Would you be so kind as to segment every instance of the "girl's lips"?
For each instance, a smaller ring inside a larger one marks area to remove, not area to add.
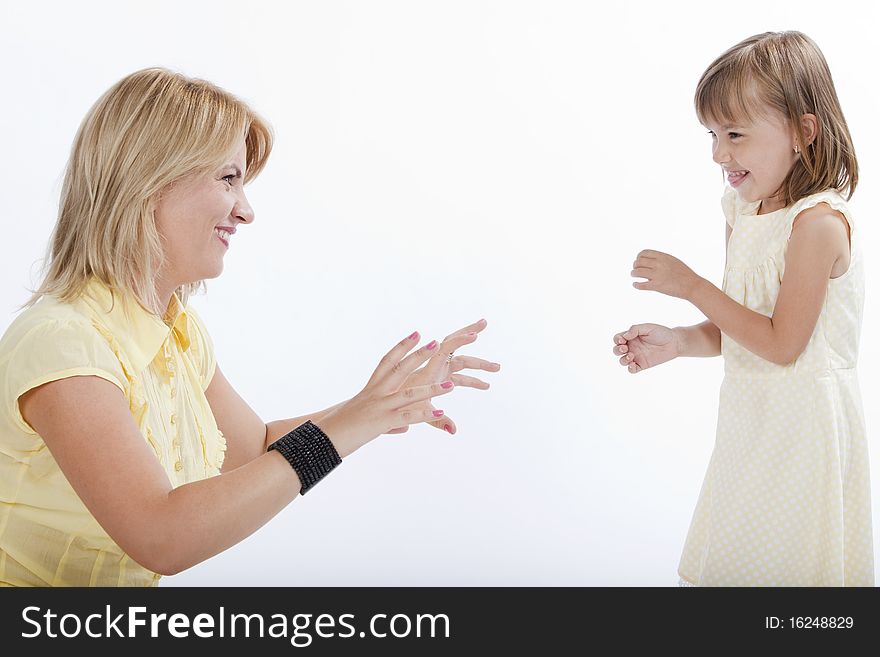
[[[215,232],[215,236],[228,250],[229,246],[229,243],[222,237]]]
[[[748,175],[750,173],[747,171],[737,171],[735,172],[729,172],[727,177],[728,181],[733,188],[739,186]]]

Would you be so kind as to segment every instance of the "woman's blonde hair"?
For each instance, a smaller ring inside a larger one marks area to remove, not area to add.
[[[780,113],[796,130],[800,156],[779,189],[786,206],[810,194],[832,188],[851,197],[858,183],[858,165],[849,130],[840,105],[826,60],[817,45],[805,34],[795,31],[777,32],[768,32],[747,38],[722,54],[704,72],[697,86],[694,103],[699,120],[704,124],[713,120],[720,123],[747,121],[766,112],[768,107]],[[801,130],[801,117],[805,114],[816,115],[818,132],[814,141],[808,144]]]
[[[31,306],[46,294],[68,301],[77,298],[93,275],[117,292],[133,295],[145,310],[163,317],[164,312],[155,289],[155,279],[165,257],[153,214],[160,192],[173,182],[189,174],[201,174],[220,167],[236,152],[243,139],[246,145],[246,183],[256,177],[264,167],[273,145],[272,128],[241,100],[210,82],[191,78],[163,68],[147,68],[124,77],[103,94],[85,116],[76,135],[64,177],[57,220],[44,261],[42,282],[22,308]],[[176,291],[183,303],[204,284],[204,280],[180,286]]]

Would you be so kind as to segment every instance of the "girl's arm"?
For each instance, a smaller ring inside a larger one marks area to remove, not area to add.
[[[677,327],[673,329],[679,346],[680,356],[689,357],[715,357],[721,355],[721,332],[717,325],[710,321],[706,321],[699,324],[685,327]],[[733,228],[725,221],[725,254],[726,254]]]
[[[717,326],[710,321],[695,325],[670,329],[656,324],[640,324],[631,326],[627,331],[616,334],[613,339],[614,344],[613,353],[619,357],[620,364],[627,367],[630,373],[636,373],[679,357],[712,357],[721,355],[721,333]],[[725,223],[725,254],[732,232],[731,226]]]
[[[701,310],[705,316],[723,332],[750,351],[767,360],[782,365],[792,363],[804,350],[813,332],[825,299],[828,281],[836,263],[849,258],[849,234],[845,218],[823,203],[803,212],[796,218],[789,241],[785,263],[785,271],[773,314],[769,317],[749,309],[733,300],[708,281],[698,276],[680,261],[667,254],[654,251],[641,252],[632,276],[649,279],[644,283],[633,283],[638,289],[653,290],[688,300]]]
[[[678,344],[678,356],[685,357],[712,357],[721,355],[721,333],[717,325],[710,321],[706,321],[699,324],[685,327],[677,327],[672,330]]]

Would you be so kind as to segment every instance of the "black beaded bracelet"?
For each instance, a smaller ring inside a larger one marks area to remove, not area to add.
[[[324,432],[310,421],[307,421],[270,445],[267,451],[276,450],[288,461],[297,474],[301,482],[301,494],[305,494],[309,490],[331,471],[343,461],[335,447]]]

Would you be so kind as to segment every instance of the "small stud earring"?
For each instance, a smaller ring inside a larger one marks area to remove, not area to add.
[[[800,150],[798,145],[797,144],[794,148],[795,153],[798,154],[799,154]]]

